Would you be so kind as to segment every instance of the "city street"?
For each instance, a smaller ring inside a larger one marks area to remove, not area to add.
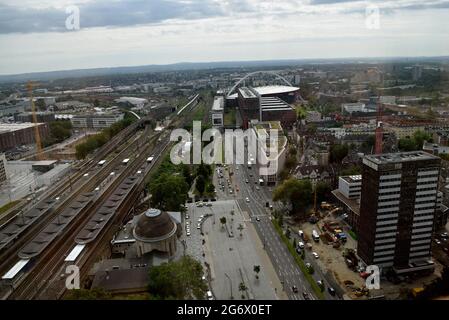
[[[269,209],[265,207],[266,202],[273,204],[271,197],[273,187],[269,186],[260,186],[256,185],[257,179],[256,169],[248,169],[245,165],[233,166],[231,170],[235,173],[232,175],[233,188],[238,192],[231,194],[227,194],[228,197],[234,197],[243,211],[249,212],[253,224],[274,266],[279,277],[283,283],[284,289],[290,299],[303,299],[303,292],[307,292],[311,297],[316,299],[313,292],[310,284],[305,278],[301,270],[280,238],[270,220]],[[309,252],[306,252],[306,257],[305,262],[310,262],[315,270],[313,277],[315,281],[324,280],[326,289],[324,293],[326,299],[333,299],[336,298],[327,293],[327,289],[330,285],[319,266]],[[294,293],[292,289],[293,285],[298,288],[298,293]],[[282,206],[279,204],[274,204],[275,208]],[[228,189],[224,189],[226,194]],[[260,221],[256,221],[258,217]],[[245,199],[248,198],[249,202]]]

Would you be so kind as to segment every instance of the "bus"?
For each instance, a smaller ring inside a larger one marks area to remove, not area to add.
[[[121,162],[125,165],[127,165],[130,159],[128,158],[125,159]]]
[[[103,166],[106,162],[106,160],[102,160],[98,162],[99,167],[100,166]]]
[[[154,156],[151,156],[147,158],[147,162],[149,163],[153,163],[152,162],[154,158]]]

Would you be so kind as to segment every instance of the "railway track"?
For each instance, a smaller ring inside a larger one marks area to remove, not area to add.
[[[165,151],[170,144],[169,137],[165,134],[164,139],[154,140],[158,137],[162,137],[164,133],[153,134],[149,141],[141,143],[137,137],[129,144],[100,171],[107,174],[121,160],[121,156],[134,148],[139,149],[139,142],[142,152],[137,152],[136,158],[130,162],[114,181],[104,191],[99,198],[92,202],[81,212],[75,218],[57,238],[50,243],[40,255],[35,258],[30,271],[24,275],[11,294],[8,299],[29,299],[43,297],[48,299],[45,293],[54,292],[50,298],[59,298],[64,294],[65,285],[60,290],[52,289],[51,279],[57,279],[64,264],[65,257],[75,243],[74,239],[93,215],[116,189],[124,179],[137,171],[144,164],[149,153],[157,153],[151,166],[146,169],[142,179],[139,183],[139,190],[134,190],[131,197],[127,197],[112,221],[107,224],[104,230],[93,243],[86,245],[86,249],[82,256],[81,267],[83,271],[88,271],[90,263],[94,262],[99,250],[109,243],[109,235],[115,232],[114,226],[117,228],[125,218],[140,193],[146,177],[153,167],[163,156]],[[116,143],[109,143],[91,159],[83,163],[79,168],[79,176],[82,176],[83,170],[90,168],[121,144],[116,139]],[[97,173],[90,180],[88,185],[84,184],[80,187],[79,192],[70,193],[69,198],[64,201],[65,206],[58,207],[57,211],[61,211],[66,207],[76,198],[75,194],[81,194],[81,190],[89,191],[107,175]],[[23,239],[20,246],[18,244],[12,252],[17,252],[19,247],[28,242],[37,229],[41,230],[52,220],[46,219],[42,223],[32,229],[29,237]],[[118,138],[123,142],[125,137],[134,132],[145,121],[143,119]],[[170,127],[181,126],[191,117],[187,116],[183,119],[175,118],[170,122]],[[189,113],[198,105],[197,100],[186,109]],[[148,135],[148,126],[143,135]],[[6,264],[0,264],[0,268]],[[61,285],[61,281],[55,281]],[[52,218],[57,215],[53,213]]]
[[[97,200],[93,202],[85,209],[83,214],[80,213],[74,221],[69,225],[68,229],[53,242],[38,258],[31,272],[26,275],[19,286],[14,290],[8,299],[31,299],[40,294],[46,285],[47,280],[59,269],[64,262],[65,254],[68,253],[75,243],[76,236],[84,227],[91,217],[101,206],[122,182],[126,177],[130,176],[138,170],[145,162],[147,157],[154,148],[154,143],[157,135],[150,140],[148,144],[135,160],[130,163]],[[100,243],[102,242],[94,241]]]
[[[27,243],[41,230],[47,225],[74,200],[81,194],[85,192],[92,191],[98,183],[108,176],[112,168],[118,164],[123,156],[140,144],[140,136],[137,136],[131,143],[103,167],[102,167],[98,173],[91,177],[90,177],[88,181],[80,185],[75,191],[70,193],[67,198],[63,199],[57,207],[53,207],[53,210],[34,222],[16,241],[14,241],[10,247],[3,250],[0,256],[0,274],[6,272],[14,263],[17,258],[16,253]],[[58,189],[60,193],[53,194],[53,197],[66,191],[74,185],[77,181],[67,181],[66,188],[64,189]],[[105,152],[101,152],[99,155],[94,157],[90,162],[91,164],[96,165],[98,159],[103,158]],[[109,145],[117,147],[119,141],[124,142],[122,135],[120,140],[116,140],[113,144]],[[78,178],[82,178],[86,171],[82,171],[78,174]],[[144,135],[149,133],[148,128],[144,134]],[[87,167],[92,169],[94,167]]]

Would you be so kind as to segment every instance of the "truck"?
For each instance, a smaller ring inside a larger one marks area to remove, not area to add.
[[[313,231],[312,229],[312,237],[315,242],[319,242],[320,237],[319,236],[318,232],[314,229]]]

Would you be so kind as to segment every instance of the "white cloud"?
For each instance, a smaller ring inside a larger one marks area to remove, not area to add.
[[[449,55],[449,44],[446,33],[449,28],[448,9],[444,8],[445,1],[429,1],[425,3],[431,8],[416,10],[423,3],[414,0],[376,1],[381,11],[380,30],[369,30],[365,28],[365,8],[371,1],[347,1],[343,3],[314,5],[307,0],[302,1],[286,0],[275,1],[269,0],[264,1],[248,0],[244,2],[233,0],[223,1],[211,0],[208,7],[197,7],[198,1],[183,1],[183,9],[177,15],[162,13],[150,23],[127,23],[116,26],[113,13],[96,20],[100,26],[83,29],[83,17],[81,16],[81,30],[76,32],[2,33],[0,37],[0,73],[4,74],[37,71],[114,66],[171,63],[183,61],[202,61],[317,58],[377,56]],[[45,0],[44,5],[51,5],[55,2]],[[0,4],[9,4],[13,1],[0,1]],[[199,8],[201,15],[193,11]]]

